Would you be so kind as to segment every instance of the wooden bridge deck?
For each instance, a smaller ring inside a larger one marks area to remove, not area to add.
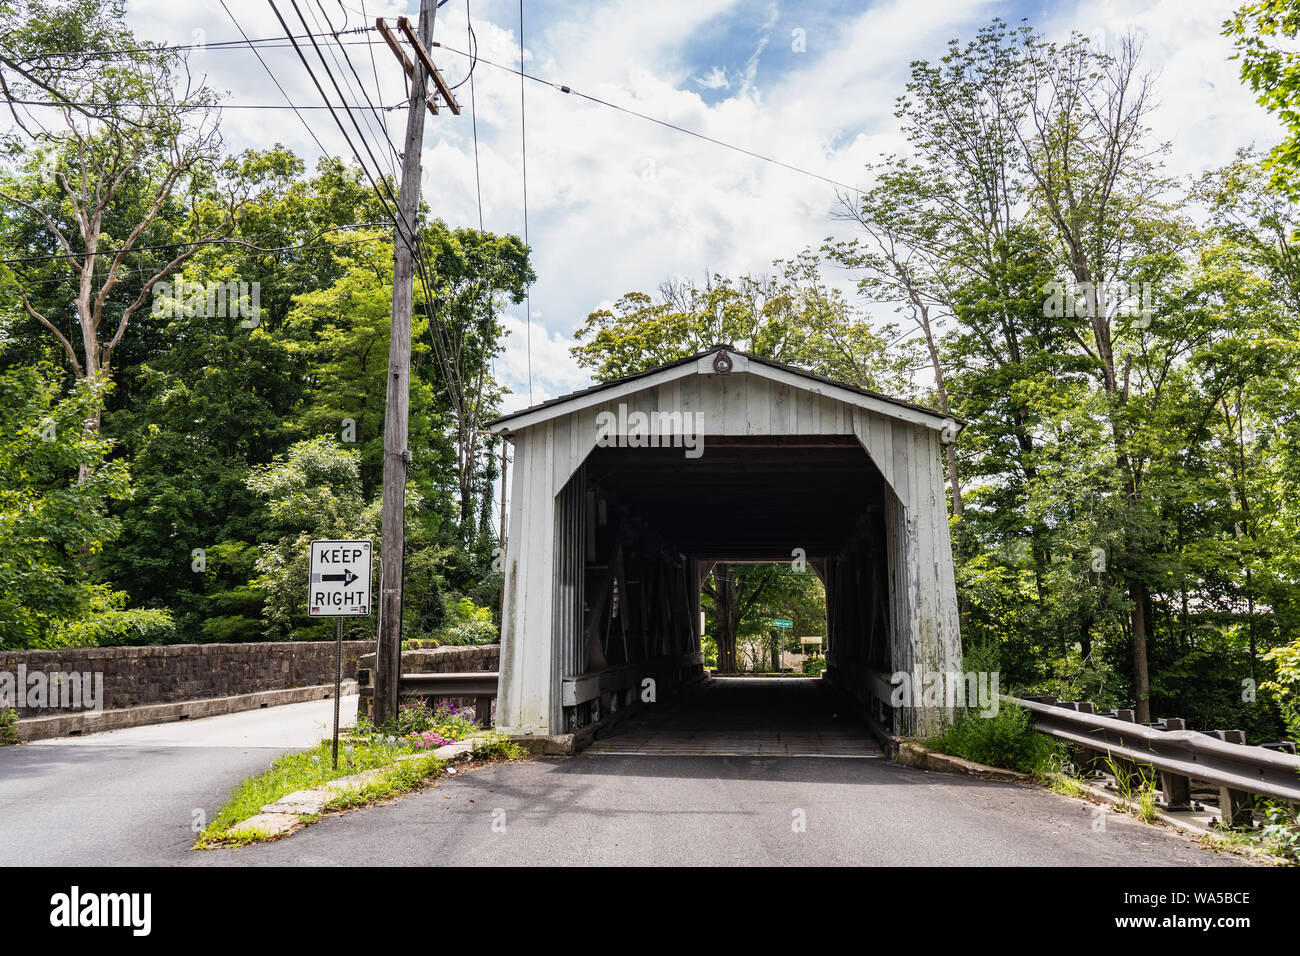
[[[880,748],[865,726],[850,713],[844,701],[819,679],[715,677],[667,702],[649,705],[610,736],[597,739],[585,752],[611,754],[880,757]]]

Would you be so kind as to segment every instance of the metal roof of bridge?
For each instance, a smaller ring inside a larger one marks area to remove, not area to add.
[[[716,345],[707,350],[658,366],[562,395],[487,422],[486,428],[494,433],[505,434],[538,424],[600,401],[659,385],[703,370],[699,368],[701,360],[724,352],[730,357],[743,359],[745,365],[728,374],[755,374],[887,414],[891,405],[898,417],[939,429],[949,420],[964,428],[967,421],[926,406],[823,376],[804,369],[724,345]]]

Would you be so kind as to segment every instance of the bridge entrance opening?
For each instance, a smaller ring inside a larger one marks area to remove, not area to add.
[[[743,617],[764,595],[808,577],[804,590],[824,593],[825,616],[819,627],[830,646],[879,670],[889,666],[889,567],[885,514],[888,489],[882,475],[854,435],[780,436],[704,436],[693,458],[677,447],[596,447],[561,492],[557,526],[557,613],[564,618],[563,717],[566,732],[597,734],[614,725],[620,709],[640,709],[636,733],[651,733],[656,745],[683,749],[717,747],[729,752],[875,751],[852,706],[821,681],[787,677],[730,679],[744,668],[781,672],[797,644],[780,641],[780,652],[768,635],[744,635]],[[679,693],[702,681],[711,683],[678,699]],[[719,677],[707,678],[706,659]]]

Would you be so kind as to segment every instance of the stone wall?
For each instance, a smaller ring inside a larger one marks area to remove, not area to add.
[[[500,644],[491,645],[447,646],[428,649],[402,650],[401,672],[406,674],[486,672],[499,670]],[[366,715],[372,715],[373,691],[373,674],[377,655],[371,651],[359,657],[358,667],[371,670],[371,680],[359,688],[359,712]],[[471,708],[475,706],[474,698],[447,698],[454,706]]]
[[[102,674],[103,699],[99,706],[108,710],[331,684],[335,674],[335,645],[334,641],[75,648],[0,652],[0,673],[9,673],[15,682],[21,665],[28,673]],[[346,681],[355,678],[359,657],[368,652],[373,659],[374,641],[345,641],[343,645],[343,676]],[[48,716],[59,711],[57,707],[38,708],[18,707],[20,717]]]
[[[500,644],[491,645],[445,646],[430,649],[402,650],[402,673],[458,673],[496,671],[499,665]],[[374,670],[376,655],[372,649],[360,656],[358,667]]]

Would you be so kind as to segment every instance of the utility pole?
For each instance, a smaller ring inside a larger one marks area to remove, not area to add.
[[[410,94],[394,246],[394,271],[389,366],[385,412],[382,493],[381,569],[373,720],[379,726],[397,717],[401,662],[405,527],[405,486],[411,455],[407,446],[410,379],[410,360],[422,145],[425,109],[438,113],[436,97],[426,92],[430,78],[452,112],[459,115],[460,109],[429,57],[435,0],[421,0],[417,35],[405,18],[399,18],[399,26],[417,53],[413,63],[382,17],[375,23],[410,79]]]

